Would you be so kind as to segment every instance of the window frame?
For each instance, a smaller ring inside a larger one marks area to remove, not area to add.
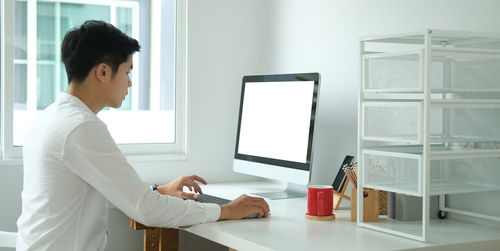
[[[175,84],[175,143],[147,144],[119,144],[118,146],[129,160],[138,161],[178,160],[187,158],[187,140],[186,136],[187,126],[186,107],[187,103],[186,92],[187,79],[187,2],[180,0],[174,0],[175,8]],[[13,145],[14,101],[14,25],[4,25],[14,23],[14,0],[2,0],[1,43],[1,119],[1,133],[2,159],[22,159],[22,147]],[[92,0],[88,1],[78,0],[42,0],[48,2],[74,3],[108,5],[120,4],[129,5],[137,5],[132,14],[134,22],[139,22],[139,2],[123,1],[106,1]],[[151,41],[160,41],[161,31],[161,25],[156,25],[157,32],[153,31],[154,24],[150,36]],[[158,9],[158,1],[151,1],[151,14]],[[139,56],[134,56],[134,65],[138,65]],[[135,80],[138,84],[138,74],[134,74]],[[158,75],[161,70],[161,66],[156,69]],[[37,0],[26,0],[31,3]],[[150,59],[153,66],[153,55]],[[153,69],[150,74],[156,74]],[[33,15],[29,11],[27,16]],[[134,36],[138,37],[137,30]],[[33,48],[28,44],[29,49]],[[161,15],[161,11],[157,15]]]
[[[1,101],[1,125],[2,147],[2,158],[6,159],[17,158],[17,152],[13,148],[13,115],[14,93],[13,87],[14,69],[14,26],[5,24],[14,24],[14,0],[6,0],[1,2],[1,10],[2,12],[0,16],[2,17],[1,24],[1,42],[0,40],[1,48],[1,92],[2,96]],[[8,149],[5,145],[10,145],[12,149]],[[7,93],[11,93],[11,95],[4,95]]]
[[[187,29],[188,25],[187,21],[188,5],[187,1],[181,0],[175,0],[175,70],[175,143],[165,144],[118,144],[119,149],[126,154],[128,159],[132,161],[151,161],[174,160],[183,160],[187,159],[187,118],[186,114],[187,110],[187,91],[188,69],[187,65],[188,51],[188,34]],[[160,32],[154,32],[153,28],[160,29],[162,26],[151,24],[151,41],[160,41]],[[157,3],[160,1],[151,1],[151,15],[155,14],[155,11],[159,10],[161,6],[157,6],[152,3]],[[156,71],[152,69],[151,78],[155,76],[159,79],[159,72],[162,68],[156,68]],[[151,57],[151,69],[154,64],[154,57]],[[153,34],[157,34],[156,40]]]

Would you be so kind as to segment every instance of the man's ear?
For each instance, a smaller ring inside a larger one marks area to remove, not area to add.
[[[110,79],[111,75],[111,69],[108,65],[104,63],[101,63],[96,66],[96,68],[95,72],[97,78],[102,81],[106,81]]]

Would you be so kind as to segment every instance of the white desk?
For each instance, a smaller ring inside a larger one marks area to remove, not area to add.
[[[438,220],[431,222],[430,241],[426,243],[416,241],[379,232],[359,227],[354,222],[350,222],[350,209],[335,210],[336,217],[335,221],[316,221],[306,220],[304,216],[307,205],[306,198],[283,200],[268,200],[272,215],[266,219],[253,219],[234,221],[224,221],[201,224],[182,229],[183,230],[240,251],[249,250],[371,250],[394,250],[431,247],[436,249],[437,246],[459,244],[453,247],[453,250],[469,250],[473,247],[477,250],[484,250],[486,247],[496,251],[500,245],[500,229],[451,220]],[[205,193],[229,199],[233,199],[244,193],[275,191],[283,190],[282,185],[264,182],[248,182],[244,183],[230,183],[210,184],[201,188]]]

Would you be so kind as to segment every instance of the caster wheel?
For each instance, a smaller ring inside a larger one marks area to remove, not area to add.
[[[438,212],[438,218],[443,219],[447,218],[446,217],[446,212],[441,210]]]

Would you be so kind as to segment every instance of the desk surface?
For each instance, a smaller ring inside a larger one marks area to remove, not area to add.
[[[476,242],[475,246],[500,246],[500,229],[447,219],[432,221],[430,229],[430,242],[424,243],[363,228],[350,221],[350,209],[335,210],[336,217],[335,221],[313,221],[304,219],[307,205],[306,197],[282,200],[267,200],[271,210],[271,216],[266,219],[250,219],[235,221],[224,221],[201,224],[182,229],[194,234],[240,251],[249,250],[323,250],[327,248],[338,250],[394,250],[431,247],[454,244]],[[245,182],[243,183],[226,183],[212,184],[202,187],[205,193],[229,199],[233,199],[244,193],[278,191],[284,190],[283,186],[279,184],[263,182]]]

